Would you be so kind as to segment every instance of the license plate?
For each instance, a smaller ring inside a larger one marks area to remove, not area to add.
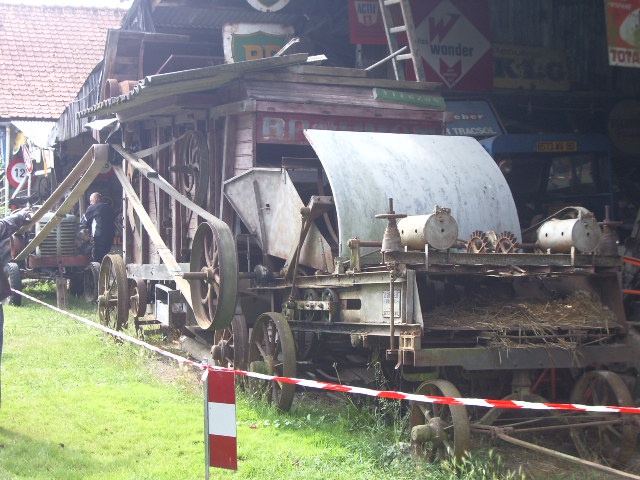
[[[401,290],[394,290],[394,318],[400,318],[401,314]],[[383,310],[382,314],[384,317],[390,318],[390,291],[382,291],[383,299]]]

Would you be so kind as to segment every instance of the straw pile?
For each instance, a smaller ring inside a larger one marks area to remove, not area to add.
[[[440,330],[472,330],[481,332],[478,340],[496,346],[519,347],[542,343],[553,343],[571,348],[585,340],[587,331],[597,331],[601,340],[603,334],[610,334],[610,329],[618,323],[615,314],[600,302],[598,297],[585,291],[577,291],[568,297],[549,301],[529,300],[519,302],[488,299],[478,303],[466,299],[454,305],[440,306],[425,316],[425,327]]]

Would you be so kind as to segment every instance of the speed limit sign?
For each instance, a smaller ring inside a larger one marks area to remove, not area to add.
[[[16,158],[9,163],[8,172],[8,179],[11,186],[17,188],[21,182],[25,179],[28,174],[25,164],[22,158]]]

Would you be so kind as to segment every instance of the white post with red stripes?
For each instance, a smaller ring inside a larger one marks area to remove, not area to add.
[[[205,391],[205,435],[206,457],[206,478],[209,479],[209,467],[237,470],[237,440],[236,417],[235,376],[234,371],[223,371],[207,368],[204,391]]]

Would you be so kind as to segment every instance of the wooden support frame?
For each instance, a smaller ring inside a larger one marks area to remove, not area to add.
[[[40,245],[53,230],[66,216],[85,193],[87,189],[109,161],[108,154],[108,145],[97,144],[92,146],[46,201],[32,216],[31,221],[20,229],[18,233],[24,232],[30,229],[47,213],[52,210],[55,204],[65,196],[71,187],[71,191],[49,221],[15,258],[15,262],[23,260]]]
[[[224,266],[224,270],[219,271],[221,291],[224,289],[225,294],[220,296],[217,310],[222,313],[222,317],[230,323],[235,311],[237,292],[238,266],[234,237],[228,225],[218,218],[183,195],[146,163],[138,158],[135,154],[118,145],[112,144],[112,148],[126,160],[132,168],[136,169],[152,183],[167,194],[172,200],[181,204],[212,225],[219,237],[219,264]],[[177,288],[181,291],[190,307],[194,311],[190,284],[184,277],[184,273],[172,253],[165,243],[136,194],[122,168],[113,168],[123,188],[123,193],[138,215],[142,224],[150,238],[158,248],[158,253],[176,283]],[[213,325],[211,320],[196,317],[196,321],[203,328],[223,328],[218,325]]]

